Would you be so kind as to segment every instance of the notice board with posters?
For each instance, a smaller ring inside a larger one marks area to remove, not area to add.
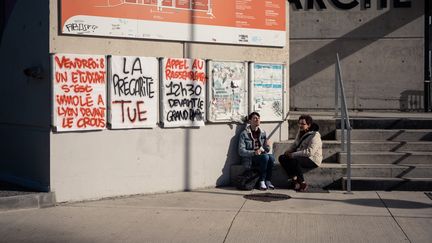
[[[60,29],[63,34],[135,38],[146,39],[155,39],[235,44],[246,45],[273,46],[284,47],[286,42],[286,0],[229,0],[115,0],[61,0],[60,9]]]
[[[157,126],[158,115],[159,91],[159,62],[157,58],[153,57],[121,56],[109,56],[109,64],[108,101],[108,120],[111,129],[134,128],[152,128]]]
[[[56,131],[69,131],[92,130],[104,129],[106,126],[106,57],[102,55],[55,54],[51,56],[52,71],[53,99],[53,119],[52,123]]]
[[[250,111],[255,111],[259,113],[262,121],[282,121],[284,112],[284,93],[285,71],[285,65],[276,63],[250,63]]]
[[[206,90],[206,62],[202,59],[174,58],[163,58],[160,65],[162,74],[161,87],[161,123],[163,127],[197,127],[205,125],[206,108],[205,104]]]
[[[247,92],[248,86],[247,69],[248,67],[247,62],[223,61],[216,61],[210,60],[208,63],[208,99],[207,103],[208,107],[208,120],[212,122],[225,122],[240,121],[248,114],[248,97]]]

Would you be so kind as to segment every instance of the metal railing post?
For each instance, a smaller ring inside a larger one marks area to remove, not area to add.
[[[347,131],[347,140],[349,141],[347,144],[347,193],[351,193],[351,142],[350,144],[351,138],[351,131],[349,128]]]
[[[342,72],[340,66],[339,54],[336,54],[337,59],[336,68],[336,73],[335,78],[337,83],[336,100],[340,97],[341,111],[341,148],[342,152],[347,152],[347,193],[351,193],[351,135],[351,128],[348,111],[346,102],[346,98],[344,88],[342,77]],[[340,106],[337,104],[337,108]],[[339,87],[340,89],[340,95],[339,92]],[[344,138],[346,134],[346,139]],[[336,116],[337,118],[337,113]]]
[[[339,108],[339,76],[338,64],[336,62],[335,67],[336,65],[335,70],[335,118],[339,117],[338,116]]]
[[[345,152],[346,150],[346,148],[345,143],[346,145],[345,136],[345,132],[346,134],[345,127],[345,118],[341,115],[341,148],[342,152]],[[344,112],[342,110],[341,114]]]

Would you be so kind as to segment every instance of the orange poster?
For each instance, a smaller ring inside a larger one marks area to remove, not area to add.
[[[286,41],[286,0],[281,0],[61,0],[61,19],[62,33],[67,34],[156,39],[237,44],[271,46],[284,46]]]

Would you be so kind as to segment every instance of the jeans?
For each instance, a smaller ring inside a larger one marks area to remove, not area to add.
[[[255,167],[259,169],[260,175],[260,179],[261,181],[268,180],[270,181],[272,177],[272,171],[274,163],[275,160],[273,155],[271,154],[262,154],[260,155],[254,155],[252,158],[252,167]]]
[[[307,157],[302,157],[290,158],[285,155],[282,155],[278,157],[279,161],[279,162],[290,178],[291,177],[297,176],[299,181],[299,182],[303,182],[304,178],[302,168],[306,168],[310,169],[318,167],[317,166],[312,160]]]

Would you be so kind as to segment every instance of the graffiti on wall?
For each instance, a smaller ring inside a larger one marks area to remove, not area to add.
[[[156,127],[157,123],[158,85],[159,81],[158,62],[157,58],[151,57],[133,57],[113,56],[109,58],[110,62],[109,102],[109,122],[112,129],[121,128]]]
[[[240,122],[250,110],[260,112],[263,121],[279,121],[283,120],[285,69],[284,64],[280,64],[209,60],[180,58],[164,58],[129,56],[108,56],[108,64],[104,55],[63,54],[52,54],[53,110],[53,127],[58,131],[100,130],[107,127],[112,129],[149,128],[157,127],[159,120],[161,127],[197,127],[205,125],[206,118],[212,122]]]
[[[53,125],[57,131],[68,131],[87,130],[104,129],[106,125],[106,58],[102,55],[87,55],[65,54],[52,54],[53,86]]]
[[[206,84],[205,61],[201,59],[171,58],[164,58],[162,61],[162,103],[161,119],[164,127],[181,127],[204,126],[205,114],[205,96]]]

